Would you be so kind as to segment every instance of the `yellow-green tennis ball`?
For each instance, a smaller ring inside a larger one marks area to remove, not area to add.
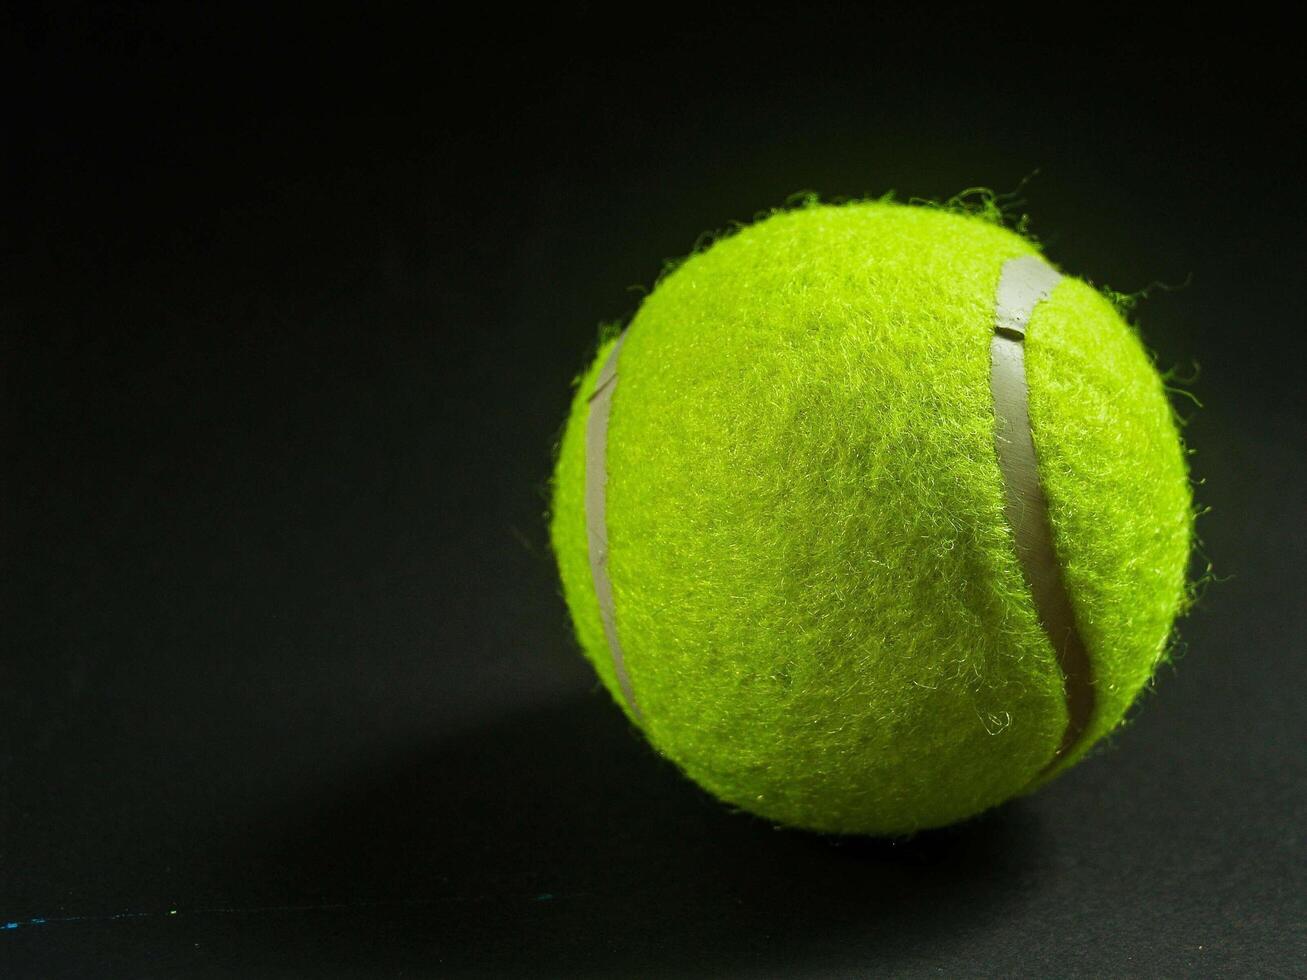
[[[897,834],[956,822],[1031,788],[1072,763],[1119,722],[1163,655],[1174,619],[1185,605],[1192,504],[1182,448],[1161,380],[1133,332],[1106,298],[1079,280],[1059,277],[1025,239],[986,221],[938,209],[878,203],[812,207],[771,216],[693,256],[658,284],[620,338],[609,338],[580,382],[556,466],[551,532],[579,643],[616,700],[659,750],[714,796],[780,823],[831,832]]]

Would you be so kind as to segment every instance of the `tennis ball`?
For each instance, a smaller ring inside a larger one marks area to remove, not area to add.
[[[1185,605],[1192,508],[1184,456],[1163,384],[1132,330],[1093,287],[1055,272],[1031,243],[991,222],[947,210],[879,202],[808,208],[775,214],[694,255],[659,282],[620,337],[608,337],[579,383],[554,472],[551,535],[580,646],[617,702],[659,751],[720,800],[782,824],[828,832],[897,835],[958,821],[1038,786],[1073,763],[1118,723],[1163,656],[1174,619]]]

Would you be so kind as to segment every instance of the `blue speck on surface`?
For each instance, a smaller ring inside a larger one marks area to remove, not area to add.
[[[552,900],[554,896],[550,893],[542,893],[537,895],[534,900],[538,902]]]
[[[20,923],[16,922],[6,922],[3,927],[8,930],[17,929]]]

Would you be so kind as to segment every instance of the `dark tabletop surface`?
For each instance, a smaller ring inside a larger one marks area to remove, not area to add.
[[[866,15],[835,7],[746,16],[568,7],[530,21],[491,13],[478,23],[301,12],[228,23],[166,6],[68,6],[7,15],[0,353],[0,977],[1295,975],[1307,974],[1307,691],[1302,197],[1292,34],[1272,24],[1210,28],[1189,18],[1156,31],[1093,9],[1076,25],[996,17],[992,8]],[[1021,194],[1055,262],[1126,292],[1157,284],[1138,317],[1162,367],[1175,366],[1205,408],[1179,401],[1205,506],[1200,532],[1217,579],[1182,629],[1183,651],[1111,746],[1047,789],[967,824],[903,841],[837,841],[781,830],[716,805],[650,752],[597,685],[571,637],[544,530],[545,486],[571,383],[602,321],[628,315],[667,257],[800,191],[939,197],[979,184],[1010,192],[1038,168]]]

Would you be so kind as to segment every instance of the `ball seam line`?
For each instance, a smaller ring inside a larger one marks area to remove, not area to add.
[[[584,505],[590,569],[604,633],[611,653],[615,675],[624,699],[637,721],[643,720],[626,667],[615,618],[615,604],[608,567],[609,559],[606,507],[607,472],[606,468],[607,436],[613,396],[618,382],[617,371],[619,353],[626,336],[624,331],[612,347],[596,379],[594,388],[588,400],[589,406],[586,430]]]
[[[1048,297],[1063,277],[1037,256],[1025,256],[1004,263],[995,296],[994,331],[991,340],[991,389],[995,414],[995,445],[1003,486],[1005,516],[1013,534],[1016,554],[1041,625],[1052,646],[1063,678],[1068,718],[1059,746],[1041,774],[1046,773],[1068,755],[1088,728],[1095,703],[1090,660],[1080,634],[1054,546],[1047,498],[1042,485],[1030,421],[1024,343],[1032,314],[1039,303]]]

